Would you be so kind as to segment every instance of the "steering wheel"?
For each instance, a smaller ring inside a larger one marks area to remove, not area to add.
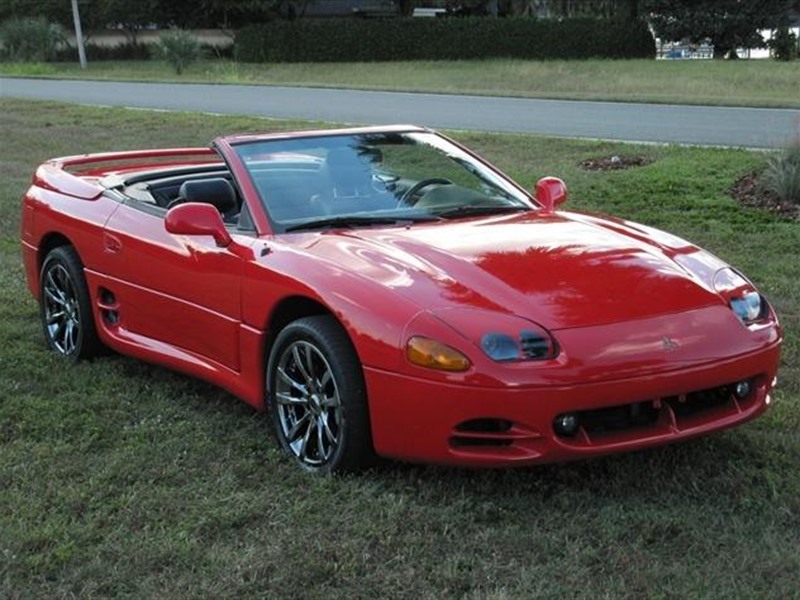
[[[451,185],[454,183],[446,178],[437,177],[433,178],[427,178],[419,181],[406,190],[398,201],[398,205],[403,205],[414,206],[419,199],[412,201],[412,198],[424,188],[431,185]]]

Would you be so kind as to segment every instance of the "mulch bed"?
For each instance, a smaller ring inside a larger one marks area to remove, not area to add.
[[[729,191],[730,195],[743,205],[768,211],[790,219],[800,221],[800,205],[792,203],[782,202],[774,193],[764,189],[758,183],[760,172],[753,171],[739,178]],[[615,156],[588,158],[579,163],[582,169],[589,171],[612,171],[644,166],[654,162],[652,158],[641,156]]]
[[[616,156],[611,156],[596,158],[589,158],[580,162],[580,166],[585,170],[590,171],[604,171],[619,170],[644,166],[652,163],[654,159],[642,156]]]
[[[762,209],[795,220],[800,220],[800,205],[783,202],[772,192],[762,189],[758,182],[759,172],[753,171],[739,178],[729,191],[731,196],[743,205]]]

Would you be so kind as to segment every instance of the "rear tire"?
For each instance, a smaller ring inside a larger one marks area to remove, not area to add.
[[[299,319],[286,326],[278,335],[270,353],[267,368],[267,397],[270,420],[279,445],[305,471],[316,474],[325,474],[358,471],[371,462],[374,455],[372,445],[366,392],[361,365],[347,333],[332,316],[313,316]]]
[[[97,335],[83,265],[75,249],[70,246],[60,246],[49,252],[44,261],[40,275],[40,292],[39,296],[40,316],[46,341],[50,349],[63,356],[74,360],[89,358],[97,355],[102,350],[102,345]]]

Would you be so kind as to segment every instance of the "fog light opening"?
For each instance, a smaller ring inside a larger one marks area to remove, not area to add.
[[[736,398],[740,400],[746,398],[750,394],[751,390],[751,386],[750,381],[744,380],[735,384],[734,391]]]
[[[554,429],[557,435],[567,437],[573,437],[577,434],[580,424],[578,415],[574,413],[562,413],[555,418],[553,424]]]

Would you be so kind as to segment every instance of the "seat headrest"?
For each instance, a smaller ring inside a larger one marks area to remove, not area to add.
[[[224,214],[237,210],[237,205],[236,194],[231,184],[225,178],[210,178],[185,181],[181,186],[179,192],[180,196],[187,202],[195,202],[211,204],[217,208],[220,213]]]
[[[340,147],[329,149],[325,159],[325,163],[330,170],[346,170],[371,171],[373,166],[382,162],[382,154],[379,149],[375,149],[367,147],[362,148]]]
[[[325,162],[328,177],[336,188],[350,188],[346,195],[357,195],[358,188],[369,185],[372,180],[373,174],[370,157],[362,154],[358,154],[353,148],[335,148],[328,151]]]

